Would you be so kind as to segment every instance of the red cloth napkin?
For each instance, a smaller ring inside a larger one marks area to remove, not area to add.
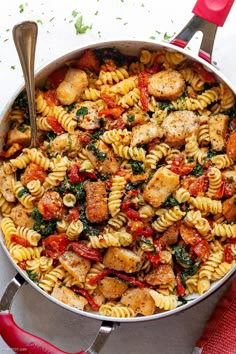
[[[192,354],[236,354],[236,281],[233,281],[217,305],[212,315],[208,321],[206,325],[202,335],[197,342]]]

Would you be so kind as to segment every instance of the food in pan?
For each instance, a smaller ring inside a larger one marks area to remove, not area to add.
[[[212,283],[225,276],[235,265],[236,247],[236,172],[235,168],[236,148],[236,130],[235,97],[230,88],[224,83],[219,81],[199,63],[191,60],[181,53],[164,50],[154,52],[142,49],[137,57],[124,55],[113,47],[95,50],[87,50],[77,59],[65,63],[64,67],[50,74],[44,86],[36,90],[36,98],[38,137],[38,148],[30,148],[30,128],[25,92],[15,100],[9,115],[10,125],[1,154],[0,181],[0,206],[2,217],[1,226],[6,246],[12,258],[40,288],[63,303],[81,310],[96,311],[105,316],[124,317],[146,316],[173,309],[185,301],[186,295],[206,293]]]

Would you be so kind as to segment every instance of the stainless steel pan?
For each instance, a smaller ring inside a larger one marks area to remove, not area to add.
[[[178,51],[186,55],[191,59],[203,64],[207,70],[212,71],[219,81],[226,83],[236,95],[236,90],[227,78],[216,68],[211,63],[211,58],[216,31],[218,26],[223,26],[227,16],[233,4],[234,0],[198,0],[193,10],[194,15],[190,21],[178,35],[169,43],[163,42],[155,43],[139,41],[122,40],[116,41],[98,42],[91,45],[80,48],[57,59],[38,72],[36,76],[36,85],[41,86],[44,82],[47,76],[61,66],[65,62],[77,58],[87,49],[96,49],[108,47],[115,47],[122,52],[128,54],[137,55],[143,47],[154,52],[160,49],[173,50]],[[0,333],[2,337],[11,348],[17,348],[16,353],[33,353],[37,354],[46,353],[65,353],[42,339],[31,334],[23,330],[16,325],[10,312],[10,308],[15,295],[25,281],[29,283],[38,291],[50,300],[59,305],[82,316],[86,316],[103,322],[102,323],[94,343],[85,351],[78,352],[81,353],[98,353],[104,343],[111,332],[116,326],[118,322],[137,322],[155,320],[170,316],[187,309],[205,299],[213,293],[232,277],[236,270],[236,266],[223,278],[217,282],[213,283],[208,292],[191,300],[187,304],[170,311],[144,317],[114,319],[110,318],[107,322],[107,317],[96,314],[83,311],[72,308],[54,299],[37,286],[27,276],[24,271],[13,262],[5,246],[2,238],[0,238],[1,244],[12,264],[17,269],[17,274],[8,285],[0,302]],[[203,38],[198,55],[191,54],[184,49],[197,31],[203,32]],[[16,94],[6,107],[3,113],[1,121],[1,125],[3,133],[8,130],[7,117],[14,100],[23,88],[23,86]],[[0,137],[0,144],[3,144],[3,137]]]

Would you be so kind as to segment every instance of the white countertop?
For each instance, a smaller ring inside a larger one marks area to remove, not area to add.
[[[11,31],[14,24],[26,20],[38,21],[39,29],[35,69],[37,70],[51,60],[67,52],[94,41],[114,39],[137,39],[154,41],[153,37],[159,40],[163,39],[164,34],[172,35],[177,32],[189,21],[195,0],[165,0],[161,2],[156,0],[68,0],[64,1],[44,0],[9,0],[0,2],[0,75],[2,87],[0,97],[0,104],[1,110],[23,81],[21,70],[12,39]],[[199,337],[205,324],[218,300],[228,285],[226,285],[216,293],[201,303],[178,315],[161,320],[134,324],[123,324],[112,333],[100,354],[155,354],[190,354],[195,342]],[[100,322],[76,315],[56,305],[44,297],[29,285],[24,285],[20,291],[13,305],[12,312],[17,323],[23,328],[49,341],[63,350],[73,352],[87,348],[92,341],[98,329]],[[235,68],[236,52],[234,48],[236,36],[236,6],[234,6],[223,28],[219,27],[214,49],[213,58],[219,68],[231,81],[236,88],[236,72]],[[7,284],[16,272],[0,247],[0,297]],[[74,27],[75,17],[71,14],[74,10],[78,12],[78,16],[82,14],[84,24],[93,27],[84,34],[77,34]],[[11,351],[0,337],[0,353],[10,353]]]

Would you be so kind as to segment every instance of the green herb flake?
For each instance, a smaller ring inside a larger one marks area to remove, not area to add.
[[[97,16],[98,15],[98,11],[96,11],[94,15]]]
[[[74,26],[76,30],[76,34],[79,35],[77,34],[82,34],[86,33],[87,30],[92,28],[92,24],[91,26],[84,25],[83,23],[83,19],[82,15],[78,17],[74,25]]]
[[[80,107],[76,112],[76,117],[77,121],[80,117],[83,117],[88,114],[88,108],[84,106]]]
[[[38,283],[38,279],[39,275],[40,274],[34,273],[30,270],[26,270],[26,272],[28,276],[33,282]]]
[[[50,22],[52,22],[55,18],[56,17],[52,17],[49,21]]]
[[[10,68],[13,70],[17,69],[16,68],[15,65],[12,65]]]
[[[127,117],[127,121],[131,123],[132,122],[135,120],[135,115],[133,115],[129,114]]]
[[[191,174],[198,177],[202,176],[204,172],[204,170],[203,166],[202,166],[199,164],[197,164],[193,169],[190,174]]]
[[[163,37],[163,39],[167,41],[171,39],[170,38],[173,36],[168,35],[166,31]]]
[[[171,194],[162,205],[164,206],[162,207],[173,206],[179,205],[179,204],[178,202]]]
[[[234,178],[232,176],[227,178],[227,182],[231,184],[232,183],[234,182]]]
[[[236,198],[234,198],[234,205],[236,205]]]
[[[149,37],[151,40],[155,40],[157,38],[155,36],[151,36]]]
[[[19,12],[22,13],[24,12],[24,6],[25,5],[21,4],[19,6]]]
[[[77,17],[78,13],[78,11],[74,10],[72,11],[72,15],[75,19]]]
[[[22,188],[18,193],[17,196],[19,199],[23,197],[24,195],[28,193],[28,189],[26,187]]]
[[[42,25],[43,25],[43,21],[40,19],[39,18],[36,22]]]

